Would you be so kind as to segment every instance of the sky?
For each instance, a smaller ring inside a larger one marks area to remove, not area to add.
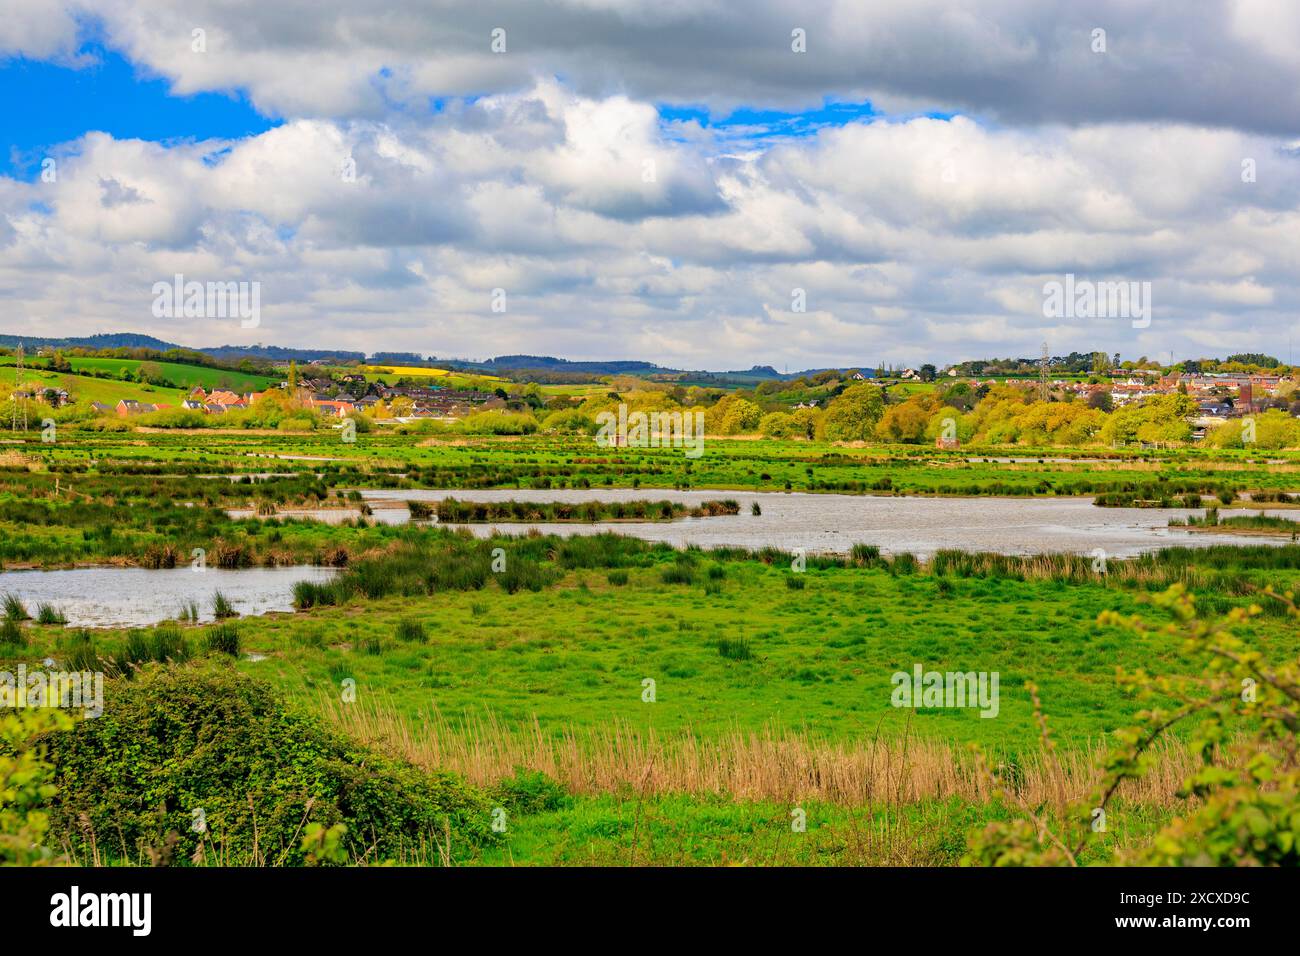
[[[908,3],[835,0],[438,0],[393,0],[364,6],[345,0],[0,0],[0,333],[56,336],[133,331],[192,346],[258,343],[479,359],[518,352],[582,360],[639,359],[679,368],[726,369],[941,364],[965,359],[1095,351],[1165,360],[1265,351],[1288,361],[1300,297],[1300,5],[1292,0],[912,0]],[[157,314],[155,284],[185,281],[258,283],[258,318]],[[1149,315],[1045,312],[1046,288],[1070,276],[1078,283],[1137,283]]]

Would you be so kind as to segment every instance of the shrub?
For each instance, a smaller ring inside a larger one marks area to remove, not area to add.
[[[628,584],[629,578],[629,573],[625,570],[620,569],[618,570],[610,570],[607,574],[608,583],[612,586],[624,586]]]
[[[447,772],[426,773],[354,743],[287,707],[265,683],[226,669],[194,666],[145,669],[134,682],[107,693],[104,715],[79,723],[73,730],[49,735],[49,759],[56,769],[58,790],[51,807],[51,833],[85,860],[95,837],[101,848],[123,846],[130,862],[148,858],[148,849],[164,846],[170,833],[177,836],[173,857],[178,863],[190,860],[199,848],[199,835],[191,830],[193,809],[203,808],[210,838],[229,864],[301,865],[307,858],[300,839],[305,824],[346,825],[341,847],[347,859],[384,860],[418,852],[449,831],[454,846],[479,846],[497,839],[490,829],[492,804],[484,793]]]
[[[500,781],[489,789],[490,798],[513,814],[525,815],[560,810],[569,805],[571,797],[559,783],[541,771],[516,768],[514,776]]]
[[[980,865],[1075,865],[1086,850],[1100,850],[1102,862],[1157,866],[1300,866],[1296,829],[1300,814],[1300,771],[1294,758],[1300,735],[1300,669],[1293,659],[1271,664],[1242,634],[1259,607],[1231,609],[1222,619],[1206,619],[1180,583],[1149,599],[1171,619],[1153,626],[1138,616],[1125,617],[1108,610],[1098,620],[1148,640],[1153,635],[1168,641],[1173,666],[1163,665],[1157,673],[1120,671],[1117,681],[1143,699],[1160,703],[1138,713],[1139,726],[1117,729],[1099,767],[1097,790],[1074,806],[1060,799],[1055,807],[1031,807],[1010,792],[1019,809],[1009,821],[991,823],[970,837],[970,852],[964,862]],[[1193,798],[1140,849],[1126,852],[1104,844],[1090,825],[1096,807],[1104,811],[1124,783],[1141,777],[1149,768],[1151,750],[1192,717],[1200,722],[1189,734],[1199,763],[1179,791],[1180,798]],[[1044,761],[1056,760],[1035,686],[1027,684],[1038,723],[1043,729]],[[1268,588],[1264,596],[1281,602],[1289,615],[1300,617],[1294,594],[1276,595]],[[1005,787],[981,762],[994,788]]]
[[[56,792],[54,783],[55,769],[47,756],[46,737],[51,731],[69,729],[72,719],[62,711],[47,708],[25,709],[0,711],[0,865],[29,866],[59,862],[54,849],[45,846],[50,822],[45,808]]]

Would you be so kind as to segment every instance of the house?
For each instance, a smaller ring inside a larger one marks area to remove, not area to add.
[[[202,401],[193,399],[187,399],[182,402],[182,408],[188,410],[202,411],[206,413],[209,407]]]
[[[118,417],[126,417],[154,411],[155,409],[153,405],[139,402],[134,400],[121,399],[115,408],[115,411]]]
[[[103,415],[112,413],[114,411],[113,407],[104,403],[96,402],[91,402],[90,405],[91,409],[97,414]]]
[[[209,405],[214,403],[229,406],[242,406],[246,404],[243,398],[239,395],[228,390],[214,390],[208,397],[207,401]]]
[[[334,417],[344,418],[349,412],[355,411],[355,407],[353,403],[348,401],[318,400],[313,399],[311,406],[324,414]]]
[[[960,448],[960,439],[954,437],[950,438],[940,436],[936,438],[935,447],[944,450],[956,450]]]

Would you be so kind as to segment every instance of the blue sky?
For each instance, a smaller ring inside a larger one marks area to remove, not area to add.
[[[6,117],[0,161],[0,174],[29,180],[40,172],[40,160],[53,146],[75,140],[87,131],[105,131],[120,139],[137,138],[161,142],[215,138],[234,138],[258,134],[280,122],[260,115],[242,94],[202,93],[183,97],[172,94],[167,79],[144,76],[119,54],[90,45],[82,50],[84,65],[77,67],[14,57],[0,62],[0,114]]]
[[[1046,338],[1059,355],[1074,349],[1182,357],[1270,348],[1300,315],[1300,15],[1293,0],[1205,0],[1200,18],[1150,4],[1105,4],[1106,51],[1092,49],[1097,13],[1072,0],[1004,4],[998,17],[950,16],[953,0],[874,5],[868,18],[800,0],[749,0],[741,16],[730,5],[591,0],[386,0],[381,10],[346,0],[313,0],[310,16],[258,0],[38,0],[25,0],[0,17],[0,280],[10,333],[140,331],[187,343],[248,339],[479,356],[524,352],[588,359],[635,357],[684,368],[903,364],[1034,353]],[[149,310],[152,283],[180,272],[198,279],[261,281],[265,320],[257,330],[159,321]],[[1066,276],[1153,283],[1153,322],[1066,322],[1043,314],[1043,284]],[[508,315],[486,312],[496,287],[510,290]],[[491,50],[489,34],[508,27],[509,53]],[[806,51],[791,49],[791,24],[806,32]],[[190,149],[190,144],[221,140],[220,152]]]
[[[59,145],[73,141],[88,131],[105,131],[117,139],[140,139],[163,143],[208,139],[231,139],[256,135],[282,123],[257,111],[242,90],[176,95],[167,79],[136,68],[119,53],[98,44],[86,44],[67,62],[46,62],[17,57],[0,60],[0,113],[7,117],[0,163],[0,174],[29,181],[39,174],[41,159]],[[869,102],[842,102],[827,98],[820,107],[795,112],[745,107],[718,112],[703,105],[656,104],[669,138],[674,138],[673,123],[693,122],[713,133],[719,143],[758,145],[770,141],[814,136],[821,129],[885,116]],[[428,100],[431,113],[444,109],[445,97]],[[949,119],[951,112],[927,111],[919,115]],[[394,111],[410,116],[410,106],[393,104]],[[477,96],[460,97],[471,103]]]

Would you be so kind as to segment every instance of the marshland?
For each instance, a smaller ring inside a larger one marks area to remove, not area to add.
[[[0,592],[9,598],[0,638],[0,666],[47,661],[106,674],[106,722],[61,757],[80,767],[110,725],[127,733],[163,685],[221,697],[269,735],[306,735],[362,764],[439,782],[433,804],[395,790],[413,824],[382,841],[392,860],[457,864],[759,862],[954,864],[966,854],[968,833],[1012,814],[993,781],[1012,779],[1019,800],[1082,798],[1101,778],[1104,756],[1147,705],[1117,684],[1116,671],[1177,665],[1178,649],[1157,631],[1126,634],[1103,617],[1156,615],[1149,601],[1171,587],[1184,588],[1208,616],[1251,611],[1251,646],[1284,659],[1300,650],[1295,624],[1268,590],[1286,591],[1300,570],[1300,547],[1286,539],[1188,533],[1206,523],[1246,530],[1285,519],[1291,468],[1226,454],[1055,455],[1002,461],[941,453],[716,440],[694,463],[660,450],[583,448],[577,439],[482,440],[450,446],[381,432],[352,447],[309,435],[215,435],[199,449],[164,435],[136,438],[71,432],[54,448],[25,444],[0,473]],[[1161,740],[1150,771],[1116,791],[1117,826],[1092,853],[1142,852],[1152,834],[1190,806],[1178,787],[1197,762],[1181,729]],[[70,787],[55,811],[64,850],[75,859],[141,863],[180,821],[130,812],[126,841],[106,839],[107,818],[88,790]],[[995,721],[961,710],[891,707],[889,675],[918,663],[937,670],[998,672],[1002,705]],[[207,863],[299,861],[288,830],[252,848],[239,809],[214,798],[220,837],[185,849]],[[322,820],[374,828],[339,801],[338,780],[324,789],[253,800],[270,818],[313,803]],[[475,807],[506,806],[513,821],[504,839],[480,825]],[[792,805],[807,813],[815,838],[794,843],[785,835]],[[254,750],[267,775],[285,772],[275,746]],[[1055,748],[1044,753],[1034,696],[1050,717]],[[173,786],[142,768],[156,794]]]

